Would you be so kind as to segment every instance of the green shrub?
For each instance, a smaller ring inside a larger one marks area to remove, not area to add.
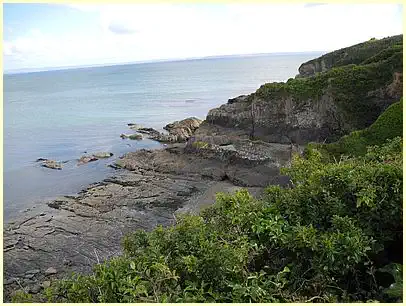
[[[290,168],[284,170],[291,178],[293,187],[286,189],[276,186],[268,187],[264,200],[256,200],[244,189],[232,195],[219,194],[214,205],[206,209],[198,216],[183,215],[177,217],[176,225],[167,228],[159,227],[150,232],[140,230],[127,236],[123,241],[124,255],[96,266],[92,275],[76,277],[59,282],[50,289],[50,301],[69,302],[306,302],[395,301],[399,299],[399,285],[401,281],[397,272],[392,288],[386,288],[376,274],[379,269],[385,269],[382,263],[374,259],[383,249],[390,253],[389,246],[402,240],[402,138],[396,138],[381,146],[371,147],[364,156],[343,159],[339,162],[325,163],[319,151],[312,149],[305,159],[296,155]]]
[[[387,139],[391,139],[395,137],[402,136],[403,128],[403,99],[400,101],[393,104],[385,110],[372,125],[365,129],[352,132],[351,134],[344,136],[335,143],[325,144],[311,144],[306,147],[309,149],[316,148],[322,151],[326,157],[330,156],[337,159],[342,155],[348,155],[357,156],[364,155],[367,151],[367,146],[379,145],[383,144]]]
[[[286,82],[281,82],[267,83],[261,86],[255,93],[256,96],[267,101],[278,99],[292,97],[295,103],[304,103],[309,100],[315,101],[320,99],[325,94],[331,96],[339,111],[346,120],[346,127],[343,126],[339,132],[339,136],[347,134],[352,130],[365,128],[374,122],[382,111],[381,107],[374,102],[374,97],[370,93],[378,89],[383,88],[390,84],[393,80],[393,72],[402,72],[403,68],[403,45],[402,40],[393,39],[382,42],[380,41],[369,43],[373,45],[379,42],[380,48],[371,48],[367,46],[365,49],[366,54],[356,58],[362,61],[350,61],[343,65],[334,65],[331,69],[308,78],[302,78],[290,79]]]

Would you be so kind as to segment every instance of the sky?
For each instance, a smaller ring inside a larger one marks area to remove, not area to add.
[[[328,4],[306,3],[285,4],[259,3],[255,4],[211,3],[170,4],[168,3],[142,4],[14,4],[3,4],[3,63],[5,71],[29,68],[57,67],[123,63],[130,62],[239,54],[320,51],[331,51],[367,40],[373,37],[380,38],[402,33],[402,4]]]

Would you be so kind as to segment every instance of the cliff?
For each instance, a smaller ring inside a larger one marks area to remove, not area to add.
[[[199,134],[206,135],[211,131],[213,136],[218,136],[232,129],[234,134],[238,131],[238,137],[245,135],[253,139],[258,139],[268,142],[304,144],[312,141],[319,142],[331,142],[352,131],[362,129],[372,124],[385,109],[393,103],[399,101],[402,96],[402,70],[403,66],[402,35],[368,42],[324,55],[324,59],[329,59],[328,70],[307,78],[292,78],[285,82],[277,82],[264,84],[255,92],[249,95],[230,99],[227,104],[211,110],[208,114],[205,122],[197,131],[195,140],[199,141]],[[352,55],[342,56],[343,50],[348,54],[358,54],[359,56]]]
[[[402,50],[403,35],[398,35],[396,36],[389,37],[379,40],[374,39],[349,47],[340,49],[304,63],[299,68],[299,73],[298,77],[306,77],[315,75],[317,73],[324,72],[334,67],[338,67],[353,64],[361,64],[367,61],[374,56],[379,54],[383,55],[387,53],[394,53]]]

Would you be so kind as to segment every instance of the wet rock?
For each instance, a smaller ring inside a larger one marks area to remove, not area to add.
[[[141,128],[137,129],[137,132],[149,135],[159,135],[160,133],[160,132],[152,128]]]
[[[45,275],[47,276],[49,275],[56,274],[57,272],[57,270],[55,268],[51,267],[49,268],[45,271]]]
[[[80,165],[88,163],[93,161],[97,161],[99,159],[94,156],[82,156],[78,161],[78,165]]]
[[[125,134],[121,134],[120,137],[123,139],[127,139],[129,136]]]
[[[53,160],[47,160],[41,165],[44,167],[52,169],[61,170],[62,170],[62,164]]]
[[[98,152],[91,155],[93,156],[93,157],[101,159],[104,158],[108,158],[113,156],[113,153],[109,152]]]
[[[131,134],[133,135],[129,135],[128,138],[132,140],[142,140],[143,138],[142,134]]]
[[[36,161],[37,162],[46,161],[49,159],[43,158],[38,158]]]

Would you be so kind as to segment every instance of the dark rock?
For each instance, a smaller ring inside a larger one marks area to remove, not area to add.
[[[43,158],[38,158],[36,161],[37,162],[46,161],[49,159]]]

